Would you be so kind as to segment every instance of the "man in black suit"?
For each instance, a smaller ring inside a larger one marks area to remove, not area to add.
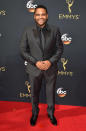
[[[32,111],[32,116],[30,120],[30,124],[33,126],[35,125],[38,117],[39,109],[38,105],[39,103],[39,95],[41,87],[41,85],[43,77],[45,78],[46,84],[46,93],[48,108],[47,106],[48,117],[49,117],[51,122],[53,125],[57,125],[57,121],[54,115],[55,107],[55,89],[57,74],[58,69],[57,64],[63,52],[63,44],[61,40],[61,35],[58,27],[54,26],[55,25],[50,25],[47,23],[48,19],[48,14],[46,6],[40,5],[35,8],[34,17],[35,22],[34,26],[32,26],[25,28],[25,29],[22,36],[20,47],[22,56],[27,62],[26,70],[29,75],[29,77],[31,88],[31,93]]]

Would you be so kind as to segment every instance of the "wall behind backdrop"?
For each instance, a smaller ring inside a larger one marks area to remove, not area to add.
[[[59,26],[62,35],[62,39],[64,46],[64,52],[61,59],[58,64],[59,68],[56,86],[56,104],[77,105],[79,105],[86,106],[85,96],[86,94],[86,62],[85,58],[86,54],[86,27],[85,25],[86,21],[86,17],[85,13],[86,9],[85,4],[86,6],[86,1],[84,0],[83,1],[79,0],[0,0],[0,100],[13,101],[21,101],[30,102],[30,96],[31,98],[30,89],[31,89],[27,75],[25,71],[26,62],[21,58],[20,53],[19,46],[22,32],[23,32],[25,26],[34,24],[32,9],[31,7],[41,4],[45,5],[48,9],[49,17],[48,23],[58,26]],[[45,85],[45,81],[43,79],[40,95],[40,102],[42,103],[46,103]]]

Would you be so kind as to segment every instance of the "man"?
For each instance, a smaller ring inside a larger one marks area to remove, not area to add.
[[[21,41],[20,50],[21,48],[21,53],[23,57],[27,62],[26,70],[29,75],[29,77],[31,88],[31,93],[32,111],[32,116],[30,120],[30,124],[33,126],[35,125],[38,117],[39,109],[38,105],[39,103],[39,95],[41,87],[41,85],[43,77],[45,78],[46,84],[46,94],[48,107],[47,108],[48,116],[50,120],[53,125],[57,125],[57,121],[54,115],[55,107],[55,87],[57,75],[57,69],[58,71],[57,64],[63,52],[63,44],[61,40],[61,35],[58,27],[56,27],[47,23],[48,19],[48,14],[46,6],[40,5],[35,8],[34,17],[35,22],[34,26],[28,27],[24,30]]]

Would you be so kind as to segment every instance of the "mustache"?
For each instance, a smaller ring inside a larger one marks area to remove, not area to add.
[[[40,18],[38,20],[46,20],[42,18],[40,19]]]

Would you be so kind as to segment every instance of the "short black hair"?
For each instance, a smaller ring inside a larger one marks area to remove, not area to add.
[[[41,8],[45,9],[47,14],[48,14],[47,8],[43,5],[39,5],[35,8],[34,15],[36,11],[36,9]]]

